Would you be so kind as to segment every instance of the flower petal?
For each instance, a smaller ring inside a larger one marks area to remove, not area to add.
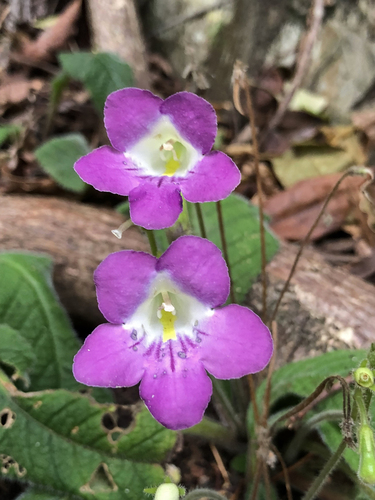
[[[102,324],[97,327],[92,334],[87,337],[84,344],[74,358],[73,373],[77,381],[90,386],[109,387],[126,387],[136,385],[141,379],[144,372],[144,349],[141,344],[135,345],[138,342],[131,337],[132,332],[126,329],[121,325]]]
[[[148,253],[132,251],[122,251],[111,254],[102,261],[94,273],[99,309],[107,320],[112,323],[119,324],[125,323],[138,307],[148,296],[151,284],[156,275],[155,267],[157,259]]]
[[[224,199],[237,187],[241,179],[241,175],[239,170],[235,164],[228,156],[219,151],[215,151],[206,155],[194,168],[185,179],[181,180],[181,190],[184,197],[190,202],[197,203],[217,201]]]
[[[167,428],[177,430],[190,427],[201,421],[212,394],[212,384],[203,367],[195,355],[182,359],[172,351],[171,340],[166,347],[170,352],[158,360],[150,357],[149,363],[140,386],[140,395],[154,418]]]
[[[160,112],[160,106],[163,101],[149,91],[135,88],[126,88],[111,93],[106,100],[104,112],[104,121],[108,136],[113,146],[119,151],[124,152],[137,142],[151,130],[157,120],[161,117]]]
[[[129,160],[125,158],[123,154],[108,146],[102,146],[79,159],[75,164],[74,168],[78,175],[87,183],[93,186],[100,191],[106,191],[122,195],[128,195],[131,190],[136,187],[139,183],[134,171],[135,167],[131,164]]]
[[[216,307],[223,304],[228,297],[230,284],[227,266],[220,250],[211,241],[195,236],[182,236],[173,242],[163,255],[160,257],[156,266],[157,271],[168,271],[169,275],[182,291],[197,298],[198,300],[211,307]]]
[[[161,178],[157,178],[158,184],[149,181],[145,181],[136,188],[131,191],[129,195],[130,213],[131,218],[134,224],[141,226],[147,229],[162,229],[172,226],[177,220],[179,215],[182,211],[182,199],[180,193],[180,189],[168,179]]]
[[[268,329],[257,315],[245,307],[233,304],[220,309],[216,310],[212,316],[200,322],[197,327],[197,332],[201,340],[200,347],[200,358],[205,368],[218,379],[225,379],[238,378],[248,374],[260,371],[268,364],[272,355],[273,347],[272,338]]]
[[[192,144],[201,154],[205,154],[209,152],[213,146],[217,131],[217,121],[216,114],[213,107],[204,99],[194,94],[187,92],[180,92],[171,96],[164,101],[160,108],[161,113],[168,116],[181,136]]]

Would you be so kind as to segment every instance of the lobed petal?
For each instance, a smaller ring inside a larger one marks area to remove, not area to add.
[[[211,398],[212,392],[212,384],[202,365],[194,355],[189,356],[185,359],[180,358],[172,352],[170,343],[170,353],[159,359],[152,359],[147,368],[140,386],[140,395],[149,410],[156,420],[169,429],[178,430],[190,427],[200,422]]]
[[[151,283],[156,276],[156,272],[155,268],[157,259],[148,253],[132,251],[122,251],[111,254],[102,261],[94,273],[94,280],[96,287],[99,309],[108,321],[115,324],[123,324],[145,300],[148,297]]]
[[[206,100],[194,94],[187,92],[179,92],[169,97],[161,104],[160,111],[164,115],[168,116],[180,135],[202,154],[208,153],[213,146],[217,131],[217,120],[215,110]]]
[[[181,181],[181,191],[186,200],[190,202],[197,203],[217,201],[224,199],[239,185],[241,179],[241,175],[239,170],[233,161],[225,154],[217,150],[206,155],[189,173],[186,179]]]
[[[162,229],[172,226],[177,220],[179,215],[182,211],[182,200],[179,187],[174,184],[168,179],[162,178],[157,178],[158,183],[154,183],[146,180],[136,188],[131,191],[129,195],[129,201],[130,215],[133,223],[147,229]]]
[[[139,185],[136,169],[129,160],[125,158],[123,153],[120,153],[109,146],[102,146],[79,159],[75,164],[74,168],[78,175],[87,183],[93,186],[100,191],[106,191],[125,196],[134,188]]]
[[[210,307],[216,307],[223,304],[228,297],[230,284],[228,270],[224,259],[218,247],[208,240],[195,236],[182,236],[173,242],[163,255],[159,259],[156,266],[157,272],[167,271],[172,279],[182,291],[197,298],[199,301]]]
[[[160,110],[162,99],[156,96],[149,91],[136,88],[126,88],[114,92],[109,95],[106,101],[104,111],[104,121],[108,136],[114,148],[122,152],[126,151],[143,137],[148,134],[156,122],[161,117]]]
[[[197,327],[197,332],[201,339],[200,350],[200,358],[205,368],[215,377],[219,379],[225,379],[238,378],[251,373],[255,373],[264,369],[270,360],[273,350],[273,344],[271,335],[268,329],[257,315],[247,308],[235,304],[214,311],[214,315],[201,321]]]
[[[86,339],[83,345],[74,358],[73,371],[74,376],[78,382],[91,386],[108,387],[128,387],[137,384],[141,379],[144,373],[144,349],[142,345],[133,346],[137,343],[131,338],[131,331],[127,330],[121,325],[101,324]]]

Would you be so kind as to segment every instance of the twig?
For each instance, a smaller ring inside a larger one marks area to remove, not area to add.
[[[319,222],[328,204],[337,190],[339,186],[344,179],[350,175],[354,175],[359,174],[359,172],[355,172],[351,169],[348,169],[340,178],[335,185],[327,197],[315,221],[311,227],[307,234],[301,243],[299,249],[288,277],[281,292],[275,307],[270,322],[274,321],[276,317],[280,304],[284,295],[288,288],[300,258],[305,247],[309,241],[312,234]]]
[[[223,478],[224,482],[223,486],[222,487],[223,490],[227,490],[230,486],[230,481],[228,473],[225,467],[221,457],[216,447],[216,446],[211,443],[210,442],[210,447],[213,455],[215,459],[216,463]]]
[[[272,357],[268,367],[266,387],[264,398],[264,410],[262,418],[263,422],[263,425],[267,425],[266,424],[268,417],[270,402],[271,386],[272,376],[275,366],[277,350],[278,346],[277,323],[273,321],[271,326],[271,330],[273,338],[274,348]]]
[[[261,460],[257,461],[256,468],[253,481],[253,488],[252,488],[250,500],[256,500],[260,481],[262,474],[262,473]]]
[[[259,217],[259,224],[261,255],[262,295],[262,318],[265,323],[267,320],[267,286],[266,265],[267,263],[266,252],[263,199],[264,197],[260,173],[260,166],[258,141],[254,110],[251,97],[250,86],[246,73],[246,68],[240,61],[236,61],[234,66],[232,79],[233,89],[233,99],[236,109],[242,114],[248,118],[251,129],[253,155],[256,178],[257,191],[258,195]],[[243,109],[240,94],[242,89],[245,93],[246,101],[246,109]]]
[[[262,464],[263,471],[263,475],[265,487],[266,495],[266,500],[271,500],[271,484],[269,471],[267,465],[267,464],[264,460]]]
[[[272,424],[270,431],[270,435],[276,427],[278,423],[291,417],[297,414],[302,410],[303,410],[322,393],[328,383],[334,380],[338,380],[342,386],[343,392],[343,413],[344,421],[350,418],[351,411],[350,396],[350,392],[348,384],[344,378],[340,376],[336,375],[325,378],[311,394],[300,403],[293,408],[282,415]]]
[[[273,452],[274,452],[278,459],[282,468],[282,472],[284,477],[285,482],[285,486],[288,500],[293,500],[292,492],[290,482],[289,474],[288,469],[285,463],[281,454],[278,450],[273,444],[271,448]],[[273,479],[275,480],[276,476]]]
[[[280,104],[277,111],[270,123],[267,131],[266,136],[278,126],[283,118],[286,111],[296,91],[301,85],[311,59],[312,50],[318,34],[324,15],[324,0],[313,0],[309,29],[304,38],[298,59],[296,71],[289,90]]]
[[[229,260],[227,244],[225,234],[224,224],[221,205],[221,201],[217,201],[216,205],[219,227],[221,241],[224,257],[226,261],[227,266],[230,279],[230,298],[232,303],[235,303],[235,297],[232,278],[230,265]]]

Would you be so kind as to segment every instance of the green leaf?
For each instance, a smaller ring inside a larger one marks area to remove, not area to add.
[[[31,487],[25,492],[18,496],[16,500],[69,500],[69,496],[62,496],[48,492],[44,492],[33,487]]]
[[[22,127],[18,125],[6,125],[0,127],[0,146],[2,146],[8,139],[12,139],[16,137],[21,131]]]
[[[73,169],[74,163],[81,157],[89,153],[90,149],[85,138],[80,134],[69,134],[51,139],[35,150],[35,155],[44,171],[48,173],[52,178],[64,188],[74,192],[80,193],[84,191],[87,186]]]
[[[260,235],[259,230],[258,209],[250,204],[244,197],[232,193],[228,198],[224,199],[221,203],[230,264],[235,295],[238,302],[242,302],[251,286],[261,271]],[[222,249],[217,216],[216,203],[202,203],[201,207],[208,239],[214,243]],[[275,236],[266,228],[266,246],[267,260],[271,259],[278,249],[278,242]],[[189,211],[195,234],[199,234],[199,226],[194,207],[189,203]]]
[[[12,380],[23,379],[26,385],[29,385],[29,378],[28,373],[32,367],[36,360],[36,357],[29,342],[18,332],[9,326],[4,324],[0,324],[0,343],[1,347],[0,356],[0,362],[12,367],[13,371]]]
[[[51,86],[50,103],[52,110],[56,109],[61,99],[62,94],[69,82],[70,78],[66,73],[62,71],[53,78],[51,82]]]
[[[9,478],[29,482],[36,488],[71,500],[75,498],[105,500],[139,500],[143,498],[142,490],[151,484],[161,484],[165,473],[160,466],[146,463],[165,458],[166,452],[175,443],[175,433],[165,429],[152,418],[145,408],[129,407],[132,417],[129,427],[121,430],[122,434],[116,441],[109,439],[110,434],[102,425],[103,414],[115,411],[115,405],[99,405],[90,398],[62,390],[25,394],[18,391],[0,374],[0,406],[13,415],[10,425],[0,425],[0,448],[2,452],[1,459],[3,463],[2,474]],[[134,457],[141,457],[144,463],[133,461]],[[8,462],[8,467],[4,470],[4,461]]]
[[[31,385],[30,390],[40,390],[48,388],[59,388],[76,389],[81,387],[74,379],[71,368],[73,357],[80,347],[80,343],[76,337],[69,320],[59,301],[53,288],[51,279],[52,261],[47,257],[24,253],[0,253],[0,274],[1,278],[0,297],[0,323],[6,324],[15,330],[30,343],[36,358],[30,377]]]
[[[103,110],[105,101],[110,93],[125,87],[129,87],[133,85],[133,78],[130,66],[121,60],[117,55],[109,53],[99,53],[95,54],[88,52],[77,52],[75,53],[63,53],[59,55],[59,60],[62,67],[71,77],[82,82],[89,91],[93,100],[95,106],[101,114]]]
[[[271,407],[278,400],[292,394],[298,396],[302,399],[310,395],[323,380],[329,376],[336,375],[347,376],[351,371],[357,367],[367,354],[365,350],[338,350],[325,353],[319,356],[290,363],[280,368],[273,373],[272,380],[270,400]],[[257,400],[261,406],[264,395],[266,386],[266,380],[259,387],[257,391]],[[253,413],[251,407],[248,413],[248,422],[249,430],[252,431],[253,427]]]

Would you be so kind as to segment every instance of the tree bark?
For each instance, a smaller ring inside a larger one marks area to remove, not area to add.
[[[113,1],[103,0],[88,0],[88,4],[92,29],[94,46],[97,51],[103,51],[116,53],[122,59],[129,64],[133,71],[137,85],[143,88],[150,88],[150,83],[146,55],[146,48],[136,10],[135,4],[133,0],[117,0]]]

